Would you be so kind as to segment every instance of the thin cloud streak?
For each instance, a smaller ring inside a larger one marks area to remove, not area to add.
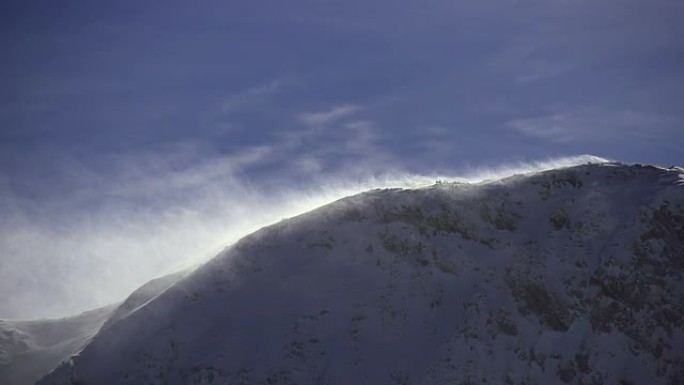
[[[587,107],[557,112],[537,117],[513,119],[506,123],[506,126],[524,135],[552,142],[561,143],[603,142],[610,141],[620,142],[626,140],[652,140],[661,139],[664,135],[675,134],[676,119],[666,115],[627,110],[610,110],[592,107]]]
[[[221,103],[220,109],[222,113],[231,113],[247,105],[264,99],[272,96],[282,91],[287,81],[284,79],[276,79],[256,85],[241,92],[227,96]]]
[[[332,124],[342,119],[352,115],[361,109],[359,106],[345,104],[343,105],[337,106],[324,111],[302,113],[299,117],[299,120],[306,125],[310,127],[320,128],[320,127]]]

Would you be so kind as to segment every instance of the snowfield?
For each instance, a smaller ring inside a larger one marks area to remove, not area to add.
[[[60,319],[23,321],[0,320],[0,384],[19,385],[33,384],[63,361],[80,351],[98,331],[106,329],[109,325],[128,315],[158,295],[180,279],[186,272],[183,271],[150,281],[132,293],[124,302],[89,311],[79,315]]]
[[[684,380],[684,195],[681,169],[607,163],[569,167],[475,184],[442,182],[426,188],[375,190],[349,197],[250,234],[196,270],[169,277],[155,289],[136,293],[109,315],[104,327],[77,353],[37,383],[42,385],[139,384],[341,384],[678,384]]]
[[[116,307],[116,304],[102,308],[90,311],[77,316],[53,320],[29,321],[20,321],[0,320],[0,384],[21,385],[34,383],[66,358],[82,349],[86,344],[97,332],[105,321]]]

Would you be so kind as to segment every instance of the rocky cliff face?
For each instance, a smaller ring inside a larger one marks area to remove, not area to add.
[[[241,240],[149,302],[129,310],[107,324],[85,349],[38,383],[45,384],[470,384],[488,383],[523,384],[571,383],[576,384],[678,384],[684,376],[684,189],[683,169],[602,164],[580,166],[478,184],[443,183],[415,190],[377,190],[351,197],[264,229]]]

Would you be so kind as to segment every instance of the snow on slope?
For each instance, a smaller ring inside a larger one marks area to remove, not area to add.
[[[79,315],[60,319],[23,321],[0,320],[0,384],[19,385],[33,384],[63,361],[81,350],[100,329],[104,330],[111,324],[125,318],[168,288],[184,276],[188,272],[182,271],[152,280],[135,291],[121,304],[115,304],[89,311]]]
[[[376,190],[345,199],[261,230],[245,238],[137,310],[105,327],[82,352],[41,380],[39,384],[457,384],[488,383],[523,384],[569,383],[586,384],[677,384],[684,375],[684,193],[678,170],[616,164],[571,167],[480,184],[442,183],[427,188]]]
[[[64,360],[81,349],[96,332],[114,309],[116,305],[111,305],[75,316],[56,320],[20,321],[0,320],[0,384],[22,385],[34,383]]]

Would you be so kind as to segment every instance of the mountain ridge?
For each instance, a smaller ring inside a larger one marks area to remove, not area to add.
[[[341,200],[250,234],[131,313],[103,329],[83,351],[42,380],[38,384],[175,383],[243,383],[247,384],[306,383],[542,383],[562,381],[568,383],[672,383],[682,376],[683,331],[682,244],[684,210],[681,169],[606,163],[565,168],[474,184],[442,183],[422,188],[373,190]]]

